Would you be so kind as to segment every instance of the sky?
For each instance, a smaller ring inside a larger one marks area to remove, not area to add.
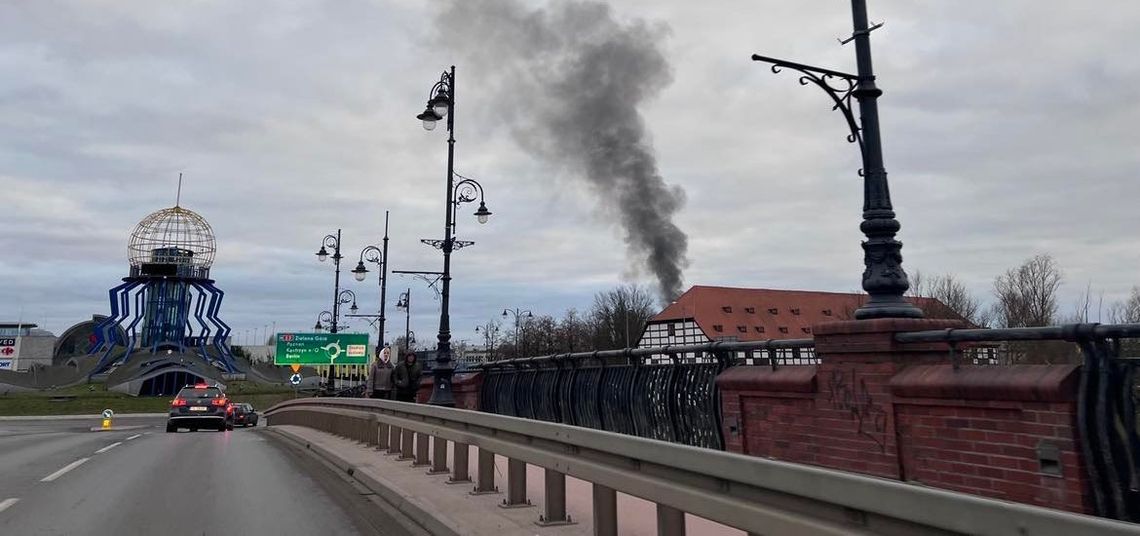
[[[631,247],[611,193],[564,154],[557,129],[524,129],[549,116],[542,103],[567,91],[556,79],[564,65],[535,51],[504,47],[522,27],[508,21],[493,25],[495,9],[563,11],[570,2],[467,2],[484,26],[464,27],[454,2],[400,0],[188,1],[0,1],[0,321],[30,320],[54,332],[109,309],[107,291],[127,275],[126,246],[131,229],[149,213],[174,204],[179,172],[184,174],[181,205],[206,217],[216,233],[218,252],[211,276],[226,293],[221,314],[241,343],[249,330],[310,330],[320,311],[331,307],[333,270],[314,255],[325,235],[342,229],[346,272],[365,245],[381,243],[385,211],[390,214],[390,269],[441,270],[442,255],[418,240],[442,237],[446,168],[446,131],[425,131],[415,119],[444,68],[457,67],[455,169],[483,184],[492,219],[479,226],[468,204],[459,209],[458,238],[477,242],[452,256],[451,322],[454,340],[480,341],[473,328],[514,307],[559,316],[568,308],[588,309],[595,293],[626,282],[657,285],[641,251]],[[1052,255],[1064,272],[1061,309],[1070,310],[1087,287],[1107,306],[1140,283],[1140,150],[1137,45],[1140,5],[1034,1],[960,2],[870,0],[870,19],[886,24],[872,34],[885,158],[907,271],[956,275],[981,301],[990,303],[994,277],[1039,252]],[[660,184],[679,200],[669,220],[687,236],[681,284],[858,291],[862,272],[860,163],[856,146],[846,143],[846,124],[822,91],[749,60],[753,52],[854,73],[854,48],[836,41],[852,31],[846,2],[623,0],[606,3],[613,32],[643,31],[666,64],[613,109],[640,129]],[[387,339],[402,335],[404,315],[393,308],[399,292],[412,291],[411,328],[424,343],[437,331],[440,302],[422,281],[406,276],[389,276]],[[363,313],[379,309],[378,278],[356,283],[345,271],[342,284],[356,292]],[[594,35],[552,15],[547,28],[565,48]],[[541,77],[506,68],[540,66]],[[370,330],[365,322],[352,320],[350,330]]]

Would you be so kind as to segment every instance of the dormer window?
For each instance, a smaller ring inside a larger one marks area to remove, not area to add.
[[[801,329],[803,333],[811,333],[811,328],[809,327],[803,327]]]
[[[825,316],[832,316],[832,310],[830,309],[824,309],[821,313]]]
[[[800,309],[798,308],[791,308],[790,310],[793,315],[799,315],[800,313]]]
[[[755,314],[756,310],[754,307],[746,307],[745,309],[746,313],[753,314]]]
[[[721,310],[725,313],[732,313],[732,307],[730,306],[723,306]]]
[[[768,312],[773,315],[777,315],[778,313],[778,308],[770,308],[769,307]]]
[[[713,327],[714,331],[719,332],[723,332],[723,325],[717,324],[718,325],[713,325]]]
[[[765,331],[765,327],[761,326],[754,326],[755,331],[758,333],[764,333]]]
[[[738,332],[743,333],[747,333],[747,327],[743,325],[739,325],[738,327],[737,325]]]
[[[780,332],[785,334],[789,332],[789,329],[786,327],[780,327],[778,328]]]

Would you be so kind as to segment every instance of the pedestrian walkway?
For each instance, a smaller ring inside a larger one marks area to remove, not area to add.
[[[344,471],[351,471],[352,476],[434,534],[514,536],[572,536],[592,534],[591,511],[591,485],[569,476],[566,480],[566,505],[568,514],[576,524],[546,527],[536,525],[541,511],[541,507],[501,508],[505,494],[472,495],[473,483],[447,484],[449,474],[427,475],[428,466],[413,466],[411,460],[399,460],[397,456],[364,444],[301,426],[277,425],[268,428],[304,445]],[[656,508],[651,502],[618,493],[619,533],[625,536],[656,536]],[[744,536],[743,532],[692,516],[686,516],[687,533],[705,536]],[[544,473],[539,467],[527,466],[528,498],[541,498]],[[505,488],[506,458],[495,457],[496,482],[500,489]],[[472,447],[469,459],[476,460],[478,455]]]

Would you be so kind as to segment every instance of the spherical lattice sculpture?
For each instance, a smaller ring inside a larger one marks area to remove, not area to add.
[[[128,257],[131,266],[136,268],[148,263],[172,264],[207,270],[211,267],[215,257],[216,245],[214,234],[208,222],[198,214],[190,210],[177,206],[157,211],[147,216],[137,225],[130,238],[128,246]]]

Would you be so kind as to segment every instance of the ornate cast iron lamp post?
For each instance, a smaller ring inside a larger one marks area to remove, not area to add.
[[[410,288],[399,295],[396,306],[397,310],[403,310],[406,316],[405,329],[405,349],[411,349],[410,334]]]
[[[377,264],[380,271],[379,277],[380,293],[380,305],[378,321],[378,338],[376,348],[376,356],[384,346],[386,295],[386,283],[388,271],[388,211],[385,211],[385,231],[382,243],[382,249],[372,245],[365,247],[361,252],[358,264],[352,271],[357,281],[363,281],[368,271],[364,263],[365,261]]]
[[[868,27],[866,0],[852,0],[854,34],[843,43],[855,42],[858,75],[850,74],[753,54],[752,59],[772,64],[771,70],[778,74],[784,67],[803,73],[799,80],[802,85],[812,83],[824,90],[834,102],[833,108],[843,113],[851,132],[847,141],[860,144],[863,167],[860,173],[864,178],[864,196],[863,221],[860,227],[867,238],[863,243],[865,271],[862,276],[862,288],[869,293],[869,301],[855,311],[856,319],[891,318],[922,318],[923,314],[920,309],[906,301],[903,296],[909,287],[907,276],[902,266],[901,243],[894,238],[901,227],[895,216],[890,198],[886,171],[883,162],[877,101],[882,92],[876,85],[873,70],[869,34],[880,26]],[[856,123],[851,103],[852,98],[858,101],[860,117]]]
[[[504,309],[502,316],[507,319],[509,315],[513,315],[514,319],[514,332],[514,357],[521,357],[521,354],[519,344],[519,337],[520,319],[524,314],[527,319],[533,318],[533,313],[529,310],[521,310],[517,307],[513,309]]]
[[[452,239],[455,228],[455,212],[460,204],[474,201],[477,191],[480,204],[475,214],[480,223],[485,223],[491,214],[484,203],[482,187],[475,181],[464,178],[459,184],[455,184],[454,161],[454,125],[456,88],[455,67],[451,66],[450,71],[443,72],[439,80],[432,86],[425,111],[417,116],[426,130],[433,130],[436,122],[447,116],[448,144],[447,172],[446,177],[445,234],[443,240],[421,240],[442,250],[444,261],[442,277],[441,310],[435,366],[433,370],[433,388],[429,404],[447,406],[455,406],[451,385],[453,370],[451,355],[449,316],[450,256],[452,251],[472,244]],[[459,188],[465,189],[456,195]]]

